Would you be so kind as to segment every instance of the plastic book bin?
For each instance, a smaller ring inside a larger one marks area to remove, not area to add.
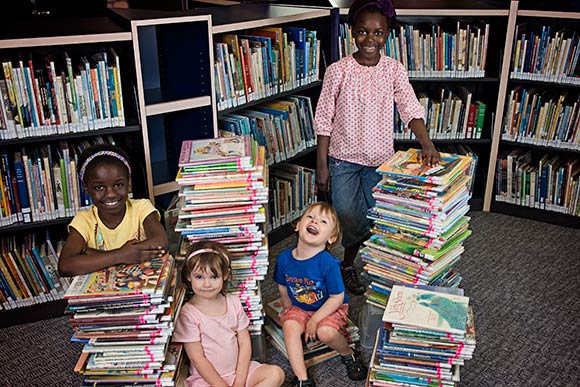
[[[373,348],[377,332],[382,322],[382,318],[384,311],[383,309],[368,303],[365,303],[359,314],[360,340],[360,345],[365,348],[369,349]]]

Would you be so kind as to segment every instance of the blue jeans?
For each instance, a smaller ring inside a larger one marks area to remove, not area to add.
[[[372,190],[377,184],[381,180],[381,176],[376,172],[376,167],[370,167],[344,161],[329,157],[329,170],[331,187],[332,203],[338,215],[343,231],[342,245],[345,247],[351,247],[362,241],[368,235],[372,222],[366,218],[367,211],[375,205],[375,201],[372,195]]]

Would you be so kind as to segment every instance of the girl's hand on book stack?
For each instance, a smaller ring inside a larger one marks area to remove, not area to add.
[[[440,161],[440,157],[439,153],[435,148],[432,142],[431,144],[426,146],[427,147],[423,147],[421,153],[419,153],[419,159],[420,161],[425,163],[429,166],[436,166],[438,165]]]
[[[162,246],[152,244],[146,240],[140,242],[134,239],[126,242],[120,249],[120,251],[125,259],[125,263],[139,263],[163,256],[166,253]]]

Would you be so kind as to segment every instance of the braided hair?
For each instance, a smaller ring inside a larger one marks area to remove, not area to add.
[[[364,11],[381,14],[386,17],[388,27],[391,28],[395,25],[396,18],[396,14],[394,5],[393,0],[356,0],[351,6],[349,10],[348,17],[348,24],[353,27],[359,14]]]

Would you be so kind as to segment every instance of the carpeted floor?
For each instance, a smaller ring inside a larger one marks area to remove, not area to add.
[[[458,268],[464,277],[463,286],[473,305],[476,319],[477,345],[474,358],[462,368],[460,387],[548,386],[553,387],[577,387],[580,382],[580,231],[498,214],[472,213],[471,227],[474,232],[465,244],[466,250]],[[0,329],[0,386],[78,386],[81,380],[72,370],[82,347],[69,342],[72,331],[65,317]],[[364,382],[352,382],[347,379],[343,366],[337,358],[312,368],[311,372],[320,387],[364,386]],[[279,364],[287,371],[287,387],[292,376],[288,363],[278,352],[267,345],[265,357],[269,362]],[[351,317],[356,320],[365,298],[349,295],[351,303]],[[276,296],[274,285],[269,277],[263,284],[263,295],[269,299]],[[283,248],[293,246],[295,238],[291,237],[271,248],[272,258]],[[362,350],[366,359],[370,359],[370,350]]]

